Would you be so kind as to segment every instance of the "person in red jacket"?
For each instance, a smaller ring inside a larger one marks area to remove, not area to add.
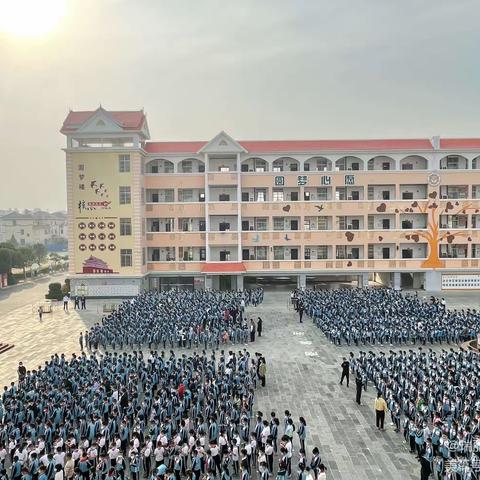
[[[178,394],[181,400],[183,397],[185,393],[185,385],[182,383],[181,382],[178,388]]]

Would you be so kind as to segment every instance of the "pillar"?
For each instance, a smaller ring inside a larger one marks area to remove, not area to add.
[[[297,287],[302,290],[306,288],[306,274],[299,274],[297,281]]]
[[[237,275],[236,278],[236,289],[240,291],[243,291],[244,287],[244,279],[243,275]]]
[[[368,273],[364,273],[357,275],[357,287],[360,288],[367,287],[369,286],[368,279]]]
[[[401,288],[401,276],[400,272],[394,272],[393,275],[393,288],[396,290],[400,290]]]
[[[205,289],[207,290],[211,290],[213,287],[213,280],[212,276],[205,276]]]
[[[425,290],[431,292],[439,292],[442,290],[441,279],[441,272],[435,271],[427,271],[425,274]]]

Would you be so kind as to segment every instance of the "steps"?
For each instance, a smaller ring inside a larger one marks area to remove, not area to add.
[[[0,354],[4,353],[10,350],[15,346],[11,344],[8,344],[0,343]]]

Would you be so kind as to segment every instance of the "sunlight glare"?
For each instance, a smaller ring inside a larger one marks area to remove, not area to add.
[[[26,37],[35,37],[44,35],[52,30],[65,14],[65,6],[66,0],[0,0],[0,30],[17,36]]]

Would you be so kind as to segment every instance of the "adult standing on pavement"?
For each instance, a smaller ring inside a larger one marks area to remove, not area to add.
[[[257,331],[258,337],[262,337],[261,336],[263,329],[263,322],[261,318],[262,317],[258,317],[257,322]]]
[[[375,407],[376,419],[376,427],[380,430],[384,430],[384,426],[385,414],[388,408],[385,400],[382,396],[381,392],[377,392],[377,397],[375,400],[374,409]]]
[[[67,294],[65,294],[63,298],[63,307],[64,311],[68,312],[68,306],[69,298]]]
[[[343,385],[343,381],[346,377],[346,383],[348,388],[349,386],[349,381],[350,365],[349,361],[344,357],[343,356],[343,361],[341,365],[342,369],[342,373],[340,383],[340,385]]]
[[[356,403],[359,405],[361,405],[361,398],[363,383],[360,373],[357,373],[356,378]]]
[[[263,387],[265,387],[266,381],[266,364],[264,356],[259,359],[258,375],[261,381],[262,388]]]

